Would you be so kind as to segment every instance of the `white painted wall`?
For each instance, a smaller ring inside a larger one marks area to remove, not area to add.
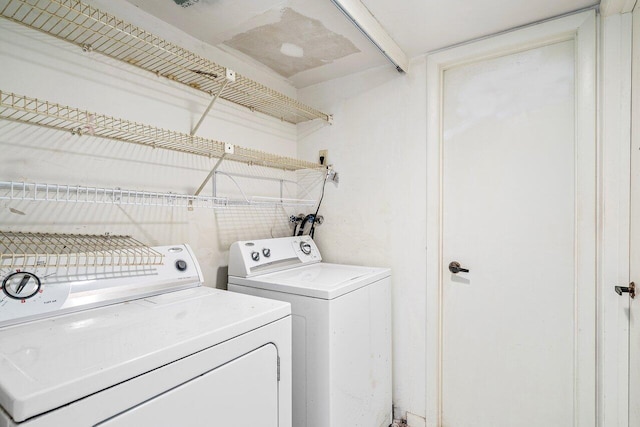
[[[177,131],[189,133],[211,99],[207,95],[95,53],[84,53],[77,47],[3,19],[0,25],[0,90],[38,98]],[[217,160],[87,136],[78,137],[68,133],[0,120],[0,179],[61,184],[97,186],[193,194]],[[182,209],[122,206],[80,205],[34,202],[0,201],[0,228],[4,230],[92,233],[130,234],[145,243],[153,245],[188,243],[193,247],[203,269],[207,285],[223,287],[226,283],[227,249],[232,242],[241,238],[265,238],[289,233],[286,213],[243,208],[233,213]],[[243,146],[295,157],[297,132],[295,126],[219,100],[197,134]],[[202,55],[225,64],[226,55],[143,13],[123,0],[93,2],[117,10],[118,15]],[[236,71],[295,96],[295,89],[286,83],[236,62]],[[229,170],[246,171],[232,162],[226,162]]]
[[[298,99],[333,113],[336,120],[332,127],[320,127],[314,123],[298,124],[299,139],[298,154],[303,159],[316,160],[320,149],[329,149],[329,161],[340,174],[340,185],[327,184],[325,198],[320,212],[325,216],[325,222],[317,232],[316,239],[326,261],[344,263],[391,267],[393,288],[393,362],[394,402],[397,406],[396,417],[408,410],[423,416],[425,402],[424,367],[425,337],[426,230],[426,65],[424,57],[411,62],[409,75],[401,75],[390,67],[382,67],[300,90]]]

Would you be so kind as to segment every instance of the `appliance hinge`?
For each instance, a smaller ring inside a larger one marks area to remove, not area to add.
[[[281,357],[277,356],[277,380],[279,383],[280,379],[280,358]]]

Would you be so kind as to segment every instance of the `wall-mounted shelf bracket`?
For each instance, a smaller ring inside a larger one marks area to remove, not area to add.
[[[206,185],[208,181],[212,178],[225,158],[227,154],[234,154],[235,148],[234,144],[225,143],[225,152],[216,163],[214,167],[207,176],[202,183],[195,193],[195,196],[198,196],[202,191]],[[214,182],[214,194],[216,194],[215,181]]]
[[[235,71],[226,68],[225,75],[225,80],[220,88],[213,98],[208,106],[205,110],[202,116],[196,125],[189,135],[194,136],[216,101],[222,93],[229,82],[235,82]]]
[[[206,185],[215,173],[221,164],[224,159],[226,155],[226,152],[216,163],[214,167],[209,173],[202,183],[196,191],[194,195],[197,196],[200,194]]]

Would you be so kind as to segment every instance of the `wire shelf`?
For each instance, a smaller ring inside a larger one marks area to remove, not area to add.
[[[0,0],[0,12],[3,17],[75,44],[87,51],[95,51],[207,93],[211,95],[217,94],[226,82],[226,69],[218,64],[164,40],[144,30],[77,0]],[[219,97],[232,102],[291,123],[298,123],[319,118],[330,123],[331,116],[301,103],[296,100],[240,75],[236,75],[235,80],[226,84]]]
[[[225,153],[225,143],[122,119],[90,112],[17,94],[0,91],[0,118],[71,132],[77,135],[90,135],[122,141],[209,157],[224,158],[230,160],[245,163],[290,170],[317,169],[321,166],[315,163],[277,155],[257,150],[234,146],[233,153]]]
[[[130,190],[53,184],[0,181],[0,200],[11,200],[101,204],[146,206],[159,207],[174,207],[215,209],[230,206],[246,206],[250,205],[271,206],[313,206],[318,202],[314,200],[270,197],[253,197],[236,200],[225,197],[201,196],[180,194]]]
[[[228,202],[226,198],[143,191],[64,185],[53,184],[0,181],[0,200],[15,200],[103,204],[166,207],[173,207],[218,208],[227,206]]]
[[[164,261],[164,255],[128,236],[108,235],[83,235],[65,234],[8,232],[0,231],[0,264],[3,268],[18,269],[30,267],[98,267],[127,266],[142,266],[161,265]]]

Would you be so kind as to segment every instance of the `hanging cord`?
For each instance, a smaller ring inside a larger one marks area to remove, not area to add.
[[[321,204],[323,200],[326,185],[328,178],[328,173],[325,177],[322,189],[321,197],[318,204],[314,217],[312,218],[312,222],[309,234],[312,239],[314,238],[315,228],[316,222]]]
[[[314,219],[312,214],[307,214],[309,215],[305,216],[301,223],[299,227],[299,232],[298,230],[297,236],[302,236],[304,233],[304,228],[309,221],[313,222]]]

